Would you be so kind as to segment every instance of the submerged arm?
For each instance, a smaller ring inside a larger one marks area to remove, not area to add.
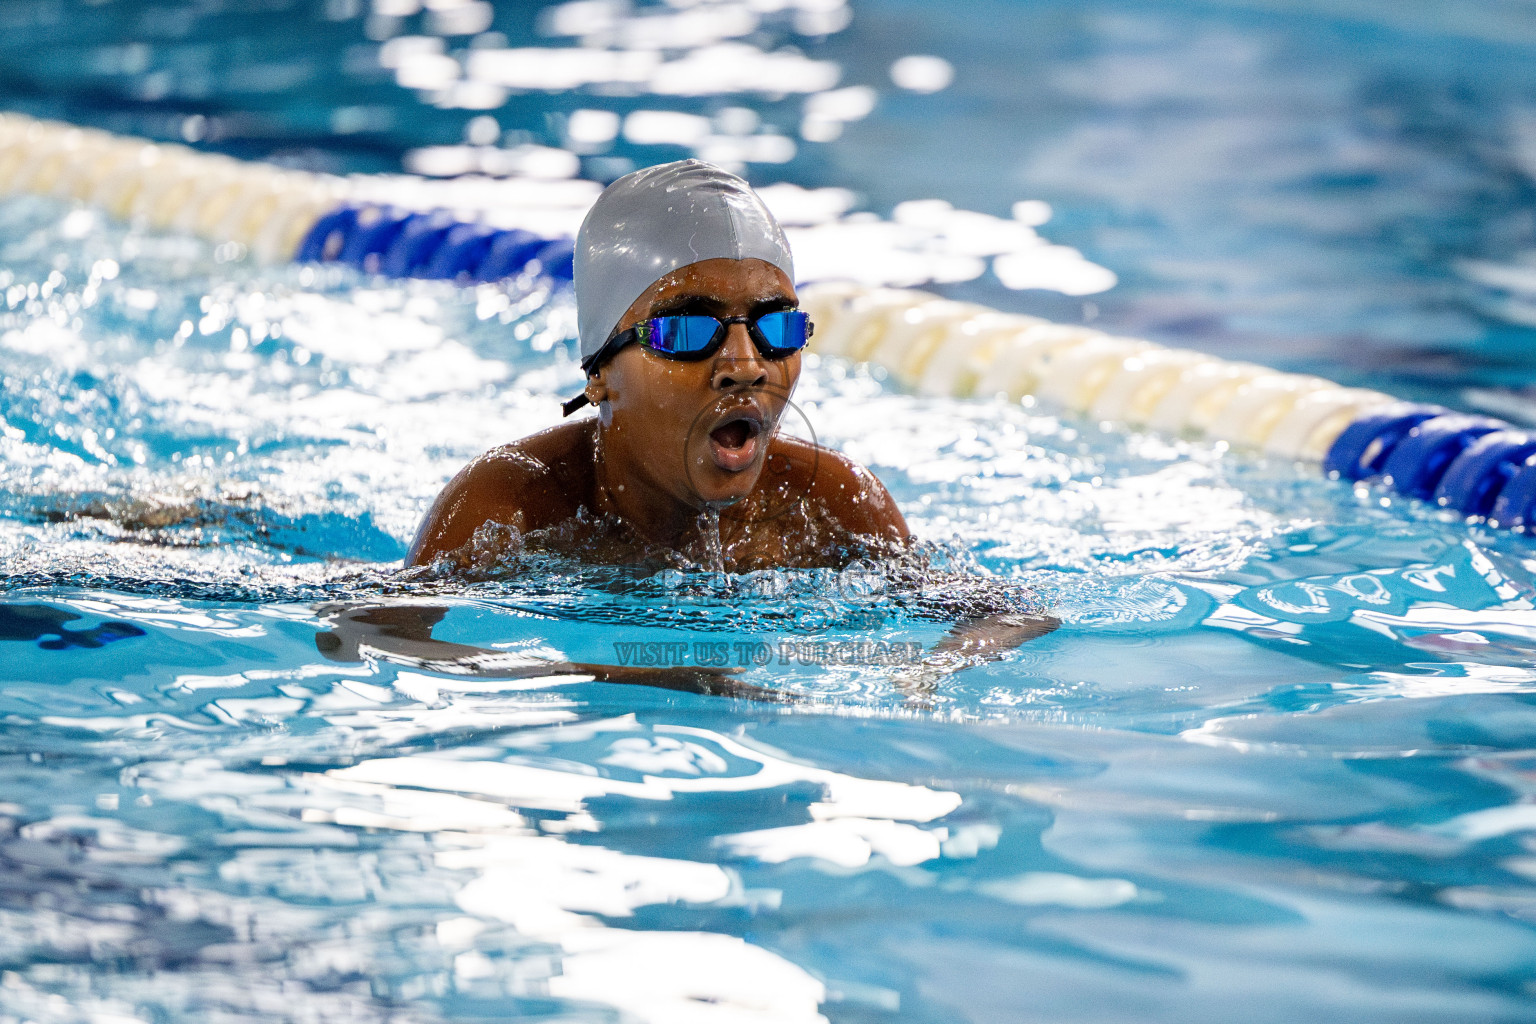
[[[550,660],[506,651],[436,640],[431,632],[447,613],[446,607],[399,604],[334,606],[320,609],[321,620],[331,629],[316,634],[315,645],[328,660],[353,663],[371,659],[440,674],[487,679],[517,679],[584,675],[600,682],[648,686],[686,692],[773,702],[786,700],[781,693],[736,680],[730,671],[688,666],[666,667],[621,666]]]
[[[898,604],[919,617],[946,619],[954,625],[917,666],[897,678],[900,685],[914,693],[930,693],[940,678],[966,667],[998,659],[1020,645],[1054,630],[1060,625],[1029,588],[991,577],[934,570],[926,556],[913,545],[905,520],[884,485],[868,470],[840,454],[827,452],[823,470],[815,475],[813,496],[840,526],[850,551],[861,551],[892,568],[888,577]]]
[[[952,659],[970,664],[999,659],[1008,651],[1055,630],[1062,623],[1048,614],[1020,612],[1000,612],[957,622],[930,652],[930,659]]]
[[[915,701],[923,704],[942,679],[965,668],[998,660],[1019,646],[1054,631],[1061,623],[1030,588],[989,576],[934,571],[923,562],[910,556],[896,572],[896,602],[918,617],[948,620],[954,624],[919,663],[896,675],[895,683]]]

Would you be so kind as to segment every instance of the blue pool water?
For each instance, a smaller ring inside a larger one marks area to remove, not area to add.
[[[698,569],[646,574],[530,557],[467,580],[409,580],[394,571],[427,501],[475,453],[554,422],[577,380],[569,298],[532,279],[471,289],[302,267],[260,268],[51,201],[13,197],[0,208],[0,1021],[1148,1021],[1528,1021],[1536,1007],[1536,560],[1528,539],[1219,446],[1128,433],[995,402],[918,398],[834,360],[810,366],[797,397],[816,436],[872,467],[953,569],[1030,584],[1065,623],[1058,631],[917,694],[880,665],[765,664],[740,677],[794,699],[777,704],[569,679],[485,680],[364,656],[324,640],[349,606],[407,602],[438,611],[435,638],[520,654],[612,663],[619,642],[937,641],[946,624],[914,612],[871,570],[720,577]],[[1523,401],[1521,293],[1479,285],[1475,265],[1524,266],[1532,204],[1516,141],[1533,99],[1518,64],[1535,35],[1522,6],[1485,2],[1437,16],[1356,2],[1344,16],[1307,3],[990,5],[976,15],[872,1],[843,30],[796,44],[883,91],[872,114],[753,179],[855,187],[873,212],[925,197],[1004,215],[1014,199],[1048,198],[1059,215],[1042,231],[1116,271],[1123,285],[1091,300],[1009,291],[985,275],[946,291],[1467,404],[1479,394]],[[427,12],[380,27],[363,5],[148,7],[6,3],[11,103],[123,129],[241,124],[210,144],[251,154],[383,170],[412,148],[455,142],[474,111],[436,108],[368,71],[369,35],[418,29]],[[932,96],[894,90],[883,69],[908,51],[948,57],[956,83]],[[591,92],[509,97],[513,113],[656,102]],[[327,118],[341,106],[395,111],[362,141]],[[535,44],[533,9],[506,7],[495,29]],[[741,99],[769,120],[799,100]],[[302,16],[321,28],[298,43],[280,19]],[[607,157],[678,156],[620,141]],[[934,158],[957,135],[975,161]]]

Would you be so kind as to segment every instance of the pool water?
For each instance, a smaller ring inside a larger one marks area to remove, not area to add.
[[[696,568],[651,573],[529,557],[461,580],[403,578],[396,569],[424,508],[448,476],[483,449],[552,424],[579,381],[570,297],[533,278],[474,288],[372,279],[343,268],[257,267],[190,239],[149,235],[57,202],[13,197],[0,209],[0,1021],[838,1021],[1525,1021],[1536,1007],[1536,604],[1536,562],[1528,539],[1224,446],[1136,434],[995,401],[916,398],[848,363],[810,360],[797,397],[809,432],[874,469],[951,570],[1030,586],[1064,623],[1059,630],[917,693],[886,665],[779,658],[780,644],[867,640],[932,645],[948,624],[912,610],[873,568],[731,576]],[[769,702],[560,678],[494,680],[371,655],[327,640],[348,608],[382,605],[425,608],[436,639],[528,657],[615,663],[623,643],[731,644],[745,683],[783,697]],[[1514,327],[1455,308],[1411,284],[1429,269],[1360,259],[1361,275],[1308,309],[1338,343],[1372,318],[1354,306],[1377,280],[1396,281],[1394,321],[1422,341],[1437,310],[1472,325],[1465,362],[1429,384],[1444,401],[1487,378]],[[1062,215],[1052,231],[1127,278],[1094,307],[1104,319],[1187,306],[1187,293],[1128,252],[1170,236],[1153,224],[1137,242],[1092,221],[1092,201],[1051,195]],[[902,94],[784,173],[808,185],[835,184],[841,159],[872,205],[933,196],[910,166],[878,195],[869,133],[926,98]],[[1364,228],[1341,242],[1295,227],[1262,247],[1185,220],[1192,243],[1243,250],[1243,266],[1307,291],[1292,273],[1308,252],[1390,252]],[[1208,18],[1262,47],[1277,23],[1302,47],[1311,15],[1301,4],[1266,16],[1213,6]],[[1182,343],[1255,344],[1232,324],[1255,293],[1212,290],[1220,308]],[[1061,66],[1125,10],[1107,7],[1037,44]],[[834,55],[911,7],[872,4],[822,44]],[[1141,39],[1165,62],[1194,16],[1141,5],[1137,17],[1172,25]],[[1267,306],[1298,364],[1323,335],[1290,314]],[[1064,311],[1062,296],[1011,295],[986,278],[950,291]],[[1477,57],[1505,45],[1462,21],[1436,30]],[[1494,250],[1460,238],[1466,258],[1514,259],[1518,229]],[[1443,297],[1456,272],[1448,255],[1427,290]],[[958,23],[933,13],[935,51]],[[987,208],[982,186],[943,198]],[[1409,195],[1412,184],[1368,181],[1360,188]],[[1110,196],[1104,220],[1136,216]]]

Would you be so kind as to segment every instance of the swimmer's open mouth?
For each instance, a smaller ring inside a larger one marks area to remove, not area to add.
[[[718,444],[727,449],[739,449],[745,445],[747,441],[758,436],[762,428],[755,422],[743,418],[733,420],[714,429],[709,436]]]
[[[729,412],[709,433],[711,455],[718,468],[731,472],[738,472],[748,467],[755,461],[764,431],[761,418],[755,410]]]

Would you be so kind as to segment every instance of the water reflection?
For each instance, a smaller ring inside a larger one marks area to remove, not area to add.
[[[774,863],[800,856],[852,868],[878,855],[894,865],[913,864],[937,857],[946,830],[919,827],[958,808],[959,794],[811,769],[707,730],[662,726],[647,729],[629,717],[521,735],[522,763],[422,756],[366,761],[311,780],[321,794],[334,787],[347,795],[335,810],[309,818],[417,831],[430,821],[438,867],[475,873],[453,899],[476,919],[506,922],[524,938],[546,940],[561,950],[558,975],[546,979],[542,994],[614,1004],[645,1020],[819,1020],[824,984],[789,961],[731,935],[702,931],[652,932],[608,923],[655,904],[773,906],[780,897],[772,892],[743,890],[739,876],[719,863],[631,854],[602,845],[603,822],[590,810],[594,801],[616,797],[646,801],[696,799],[708,794],[776,790],[820,797],[787,812],[802,823],[719,836],[714,843],[729,855]],[[531,752],[578,740],[607,742],[602,775],[527,763]],[[496,978],[501,971],[480,953],[456,962],[456,975],[475,980]],[[501,805],[534,813],[538,826],[515,829],[494,819]]]
[[[960,807],[957,793],[812,768],[708,730],[641,724],[630,716],[508,731],[514,718],[503,716],[490,739],[507,748],[496,758],[469,749],[366,760],[349,767],[309,773],[228,765],[209,759],[141,763],[125,776],[137,820],[184,821],[203,843],[100,816],[59,810],[0,839],[9,899],[29,915],[0,914],[10,944],[27,933],[36,955],[84,954],[87,963],[126,957],[140,970],[174,971],[176,983],[153,998],[131,985],[117,992],[176,1013],[228,999],[230,1010],[262,1008],[266,986],[252,983],[251,968],[334,991],[402,953],[409,957],[375,978],[397,997],[501,1000],[548,999],[619,1008],[643,1021],[820,1020],[825,981],[739,934],[739,928],[649,926],[640,912],[670,906],[702,923],[728,911],[745,922],[779,905],[779,892],[745,886],[730,861],[771,843],[795,845],[791,855],[849,867],[847,837],[865,836],[865,853],[901,866],[935,858],[948,830],[929,824]],[[720,862],[703,834],[687,843],[694,857],[641,854],[606,841],[605,800],[687,801],[703,812],[722,793],[786,796],[777,839],[757,830],[719,836]],[[34,984],[81,983],[88,975],[33,967],[7,981],[8,998],[25,999]],[[346,944],[334,927],[345,911],[353,921]],[[560,759],[584,746],[607,756]],[[314,1008],[323,1020],[340,1009],[321,1000]],[[88,894],[61,899],[75,886],[90,882]],[[374,907],[358,918],[347,910]]]
[[[67,610],[39,604],[0,604],[0,640],[17,641],[36,641],[43,650],[62,650],[73,648],[95,649],[114,641],[146,635],[143,630],[128,623],[108,621],[87,629],[71,628],[63,625],[81,618],[79,614]]]

